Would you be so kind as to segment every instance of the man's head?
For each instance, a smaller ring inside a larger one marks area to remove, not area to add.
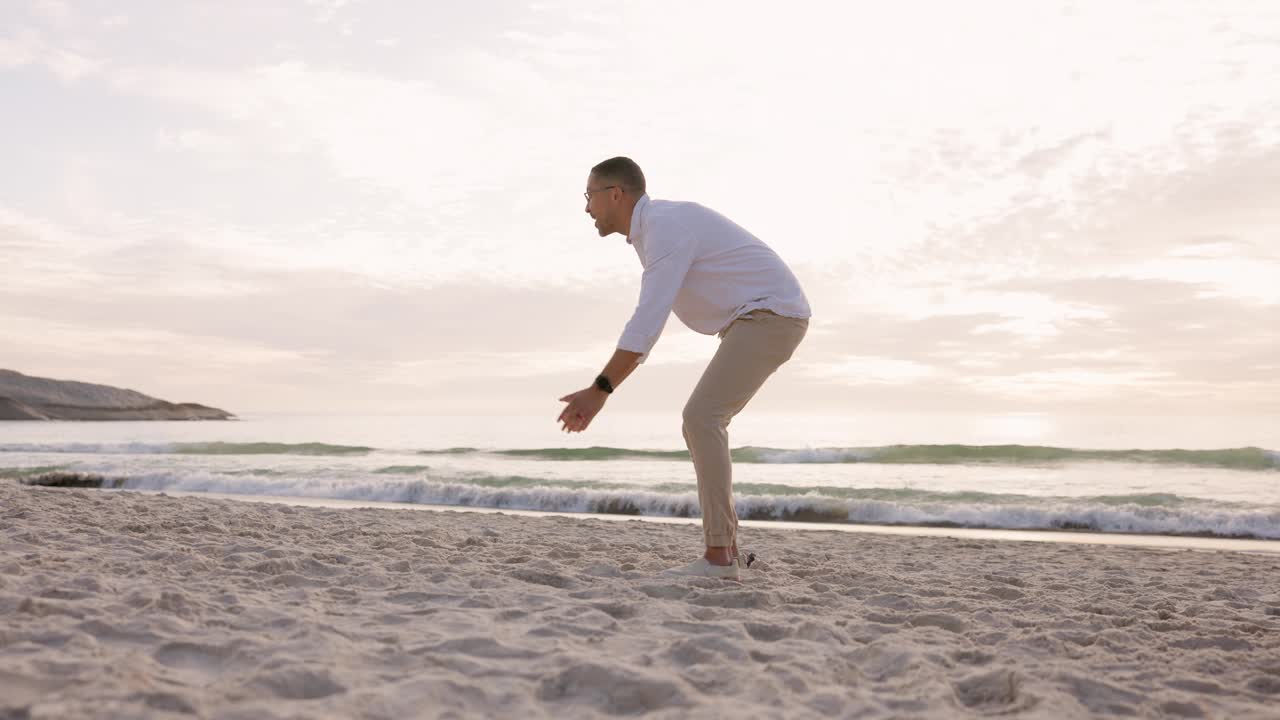
[[[601,237],[617,232],[629,234],[631,217],[635,204],[646,191],[644,176],[639,166],[627,157],[614,157],[598,164],[592,168],[588,178],[585,195],[587,200],[585,210],[595,221],[595,225]]]

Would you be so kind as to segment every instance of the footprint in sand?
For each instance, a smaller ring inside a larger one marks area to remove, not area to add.
[[[153,653],[153,658],[163,665],[178,670],[210,675],[216,675],[221,672],[232,652],[229,648],[181,642],[164,644]]]
[[[675,664],[682,667],[709,663],[721,667],[740,665],[749,660],[749,655],[738,643],[724,637],[707,636],[696,638],[690,638],[677,641],[670,647],[666,654]]]
[[[294,667],[274,670],[261,675],[250,682],[248,686],[263,690],[278,698],[293,700],[311,700],[346,692],[346,687],[335,681],[328,670],[304,667]]]
[[[542,681],[538,691],[538,698],[545,702],[572,700],[585,703],[609,714],[638,714],[675,706],[687,706],[690,702],[682,687],[675,682],[651,676],[634,668],[608,667],[591,663],[577,663]]]
[[[562,589],[572,587],[577,584],[573,579],[555,572],[544,571],[532,568],[522,567],[512,572],[510,576],[528,583]]]
[[[1012,670],[1000,668],[967,678],[952,685],[957,700],[965,707],[987,713],[994,712],[1006,713],[1028,708],[1036,703],[1037,699],[1023,691],[1021,677]]]
[[[150,708],[168,713],[177,713],[189,715],[196,715],[200,714],[197,706],[187,699],[176,693],[166,692],[139,692],[129,696],[128,699],[132,701],[140,701]]]
[[[590,604],[594,609],[604,613],[616,620],[628,620],[635,617],[641,613],[641,609],[637,605],[618,602],[601,602]]]
[[[451,639],[437,644],[416,649],[412,654],[433,654],[441,656],[460,654],[472,657],[492,659],[510,659],[531,660],[544,656],[545,652],[502,643],[488,636],[470,636]]]
[[[1269,695],[1280,695],[1280,678],[1269,676],[1258,676],[1248,682],[1247,685],[1248,689],[1254,692]]]
[[[1098,714],[1133,715],[1137,713],[1136,708],[1144,701],[1141,695],[1115,685],[1075,674],[1063,673],[1058,678],[1060,686],[1079,701],[1088,711]]]
[[[770,624],[750,622],[744,622],[744,628],[750,637],[754,640],[762,642],[775,642],[787,637],[791,634],[791,630],[786,626],[779,624]]]

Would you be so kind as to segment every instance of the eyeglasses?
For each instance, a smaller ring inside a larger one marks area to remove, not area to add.
[[[584,192],[584,198],[589,202],[591,198],[591,193],[599,192],[605,190],[618,188],[621,186],[606,186],[601,188],[588,190]]]

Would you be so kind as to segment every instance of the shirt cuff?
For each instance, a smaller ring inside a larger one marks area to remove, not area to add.
[[[642,364],[647,358],[652,345],[642,341],[635,336],[624,333],[618,343],[617,348],[631,352],[640,353],[640,357],[637,360],[637,364]]]

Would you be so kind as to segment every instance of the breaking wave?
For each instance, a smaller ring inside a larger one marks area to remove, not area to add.
[[[1280,512],[1274,508],[1212,501],[1161,493],[1070,498],[970,492],[941,492],[899,488],[798,488],[780,485],[743,483],[737,486],[736,510],[742,519],[864,524],[1189,535],[1280,540]],[[489,476],[441,481],[398,477],[334,478],[230,475],[205,471],[143,473],[118,477],[61,471],[34,472],[14,479],[30,485],[265,495],[522,510],[680,517],[698,516],[698,496],[693,486],[674,483],[645,489],[623,484],[603,484],[588,481],[550,484],[544,479],[515,476]]]

